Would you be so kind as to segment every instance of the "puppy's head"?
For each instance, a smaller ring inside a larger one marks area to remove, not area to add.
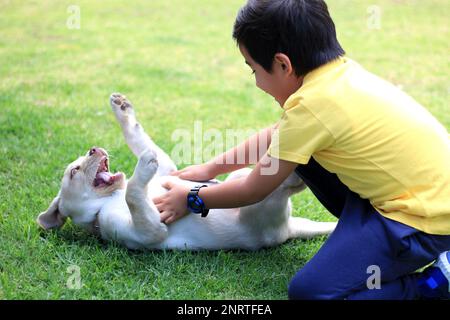
[[[61,189],[46,211],[41,213],[37,218],[37,222],[42,228],[47,229],[58,228],[63,225],[67,217],[71,217],[75,224],[85,225],[92,223],[103,204],[105,197],[110,196],[114,191],[125,188],[125,174],[119,172],[114,174],[109,171],[109,161],[107,152],[101,148],[94,147],[89,150],[86,155],[79,158],[70,164],[66,169],[62,180]]]

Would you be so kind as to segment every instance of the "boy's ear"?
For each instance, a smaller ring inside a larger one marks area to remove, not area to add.
[[[55,228],[59,228],[65,223],[66,217],[62,216],[59,210],[60,192],[53,200],[48,209],[44,212],[40,213],[36,221],[42,228],[46,230]]]
[[[275,62],[276,63],[280,66],[284,73],[288,75],[291,75],[293,72],[294,71],[290,60],[288,56],[282,53],[276,53],[274,58]]]

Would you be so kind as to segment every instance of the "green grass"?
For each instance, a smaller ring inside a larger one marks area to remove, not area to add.
[[[56,194],[64,166],[95,144],[111,151],[113,169],[131,174],[135,161],[125,144],[107,102],[109,93],[119,91],[130,97],[137,109],[139,119],[158,144],[168,151],[175,145],[170,136],[174,130],[182,128],[192,130],[194,121],[202,120],[204,129],[213,128],[224,131],[228,128],[261,128],[277,120],[281,112],[272,99],[258,90],[230,35],[235,15],[243,0],[159,0],[130,2],[120,1],[76,1],[81,9],[81,30],[71,30],[66,27],[67,8],[73,1],[0,1],[0,299],[286,299],[288,281],[319,249],[325,238],[308,241],[294,240],[276,248],[251,253],[238,251],[216,252],[132,252],[120,247],[102,243],[69,223],[57,233],[40,233],[34,221],[37,214],[45,209]],[[450,128],[449,95],[449,36],[448,15],[450,4],[447,0],[404,1],[376,0],[382,11],[380,31],[367,29],[368,9],[374,0],[330,0],[329,5],[337,26],[339,38],[350,56],[375,73],[399,85],[429,109],[446,127]],[[295,214],[321,220],[333,220],[308,191],[294,198]],[[72,265],[80,266],[82,286],[81,290],[72,290],[65,286],[70,276],[66,269]]]

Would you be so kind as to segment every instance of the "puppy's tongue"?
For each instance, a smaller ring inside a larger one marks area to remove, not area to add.
[[[98,174],[97,175],[96,177],[103,180],[103,181],[107,183],[111,181],[109,180],[112,180],[113,176],[111,173],[107,172],[102,172]]]
[[[114,179],[114,175],[113,175],[109,172],[101,172],[97,174],[95,179],[94,181],[94,185],[97,186],[101,185],[102,184],[112,184]]]

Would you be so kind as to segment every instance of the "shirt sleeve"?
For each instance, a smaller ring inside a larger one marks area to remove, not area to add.
[[[284,112],[278,127],[274,132],[272,136],[271,144],[268,150],[268,154],[272,157],[279,159],[301,164],[307,164],[310,158],[314,153],[325,149],[333,144],[335,140],[332,134],[318,118],[304,106],[299,105]]]

